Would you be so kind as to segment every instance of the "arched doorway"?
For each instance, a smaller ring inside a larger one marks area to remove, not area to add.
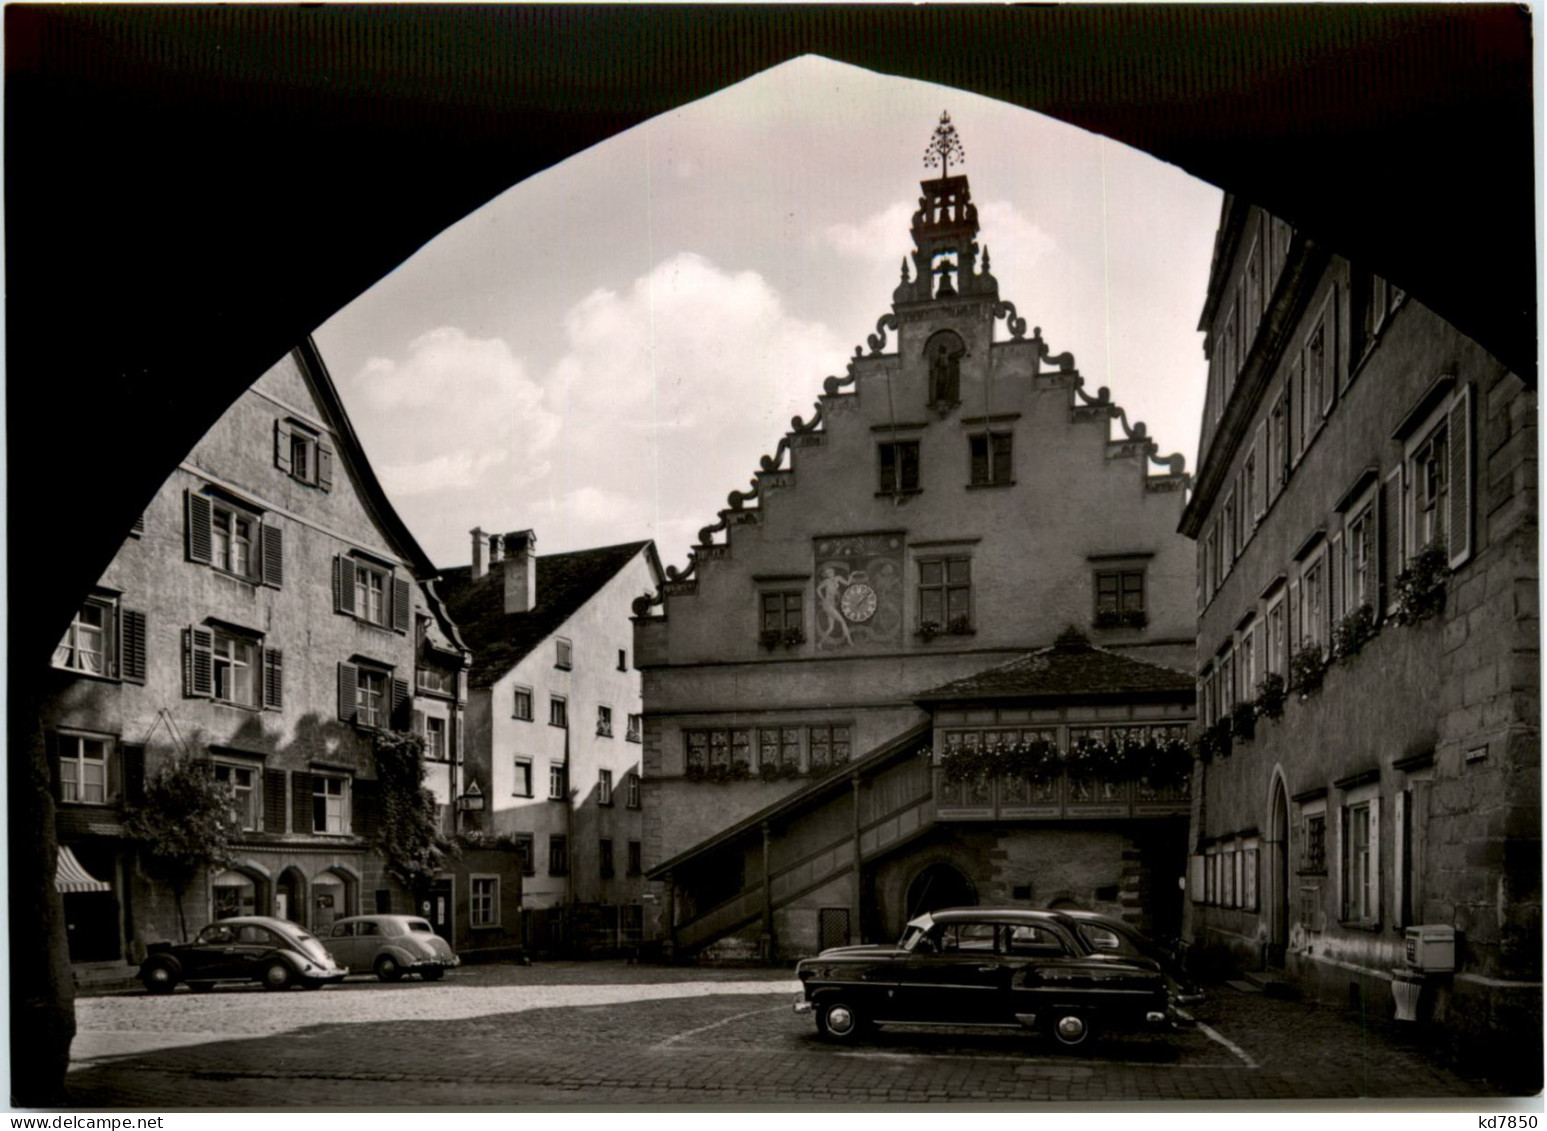
[[[307,885],[304,877],[295,867],[286,869],[276,882],[273,909],[272,914],[276,917],[306,926],[305,912],[307,905]]]
[[[1282,777],[1275,775],[1270,804],[1266,879],[1269,890],[1266,905],[1268,922],[1266,963],[1273,966],[1283,966],[1288,943],[1290,911],[1289,868],[1289,826],[1288,801]]]
[[[334,873],[324,872],[315,878],[312,884],[312,914],[311,931],[320,936],[328,934],[334,921],[347,915],[346,886],[343,878]]]
[[[239,916],[248,916],[258,914],[258,881],[246,873],[233,869],[228,869],[216,875],[211,882],[212,894],[212,918],[217,920]]]
[[[963,873],[949,863],[937,862],[924,867],[908,885],[906,901],[906,920],[924,913],[949,907],[976,905],[977,897],[974,887]]]

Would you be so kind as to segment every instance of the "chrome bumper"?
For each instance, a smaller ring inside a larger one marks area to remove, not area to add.
[[[812,1002],[806,999],[803,993],[795,998],[793,1005],[793,1012],[799,1014],[812,1012],[814,1007]]]

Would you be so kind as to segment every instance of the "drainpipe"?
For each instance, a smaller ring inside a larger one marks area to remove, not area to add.
[[[862,941],[860,932],[862,891],[861,830],[861,783],[859,775],[855,774],[851,778],[853,805],[853,831],[852,854],[853,879],[852,888],[853,913],[851,941]]]

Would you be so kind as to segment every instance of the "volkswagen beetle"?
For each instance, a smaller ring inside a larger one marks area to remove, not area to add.
[[[349,971],[336,963],[324,945],[297,924],[271,917],[251,916],[220,919],[204,927],[193,942],[179,945],[152,943],[138,976],[150,994],[170,994],[181,981],[196,990],[207,990],[224,981],[255,981],[274,991],[298,986],[312,990],[342,980]]]
[[[1060,1047],[1083,1047],[1101,1030],[1170,1030],[1174,1023],[1166,976],[1152,960],[1126,957],[1095,947],[1080,930],[1075,920],[1060,912],[1016,909],[960,908],[933,912],[911,920],[897,945],[836,947],[799,963],[796,973],[804,988],[795,1003],[796,1013],[813,1013],[819,1035],[830,1041],[852,1044],[879,1024],[971,1026],[1023,1026],[1051,1037]]]

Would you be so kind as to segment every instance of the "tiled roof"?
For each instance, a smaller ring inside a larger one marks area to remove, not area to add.
[[[1075,630],[1066,630],[1054,645],[916,695],[914,699],[922,704],[953,700],[982,700],[1016,698],[1061,698],[1190,695],[1196,689],[1192,675],[1095,646]]]
[[[438,587],[474,658],[469,684],[476,688],[490,687],[574,614],[632,559],[652,545],[644,541],[537,558],[536,608],[528,613],[504,613],[504,582],[502,566],[495,564],[484,578],[473,581],[470,566],[444,570]]]

